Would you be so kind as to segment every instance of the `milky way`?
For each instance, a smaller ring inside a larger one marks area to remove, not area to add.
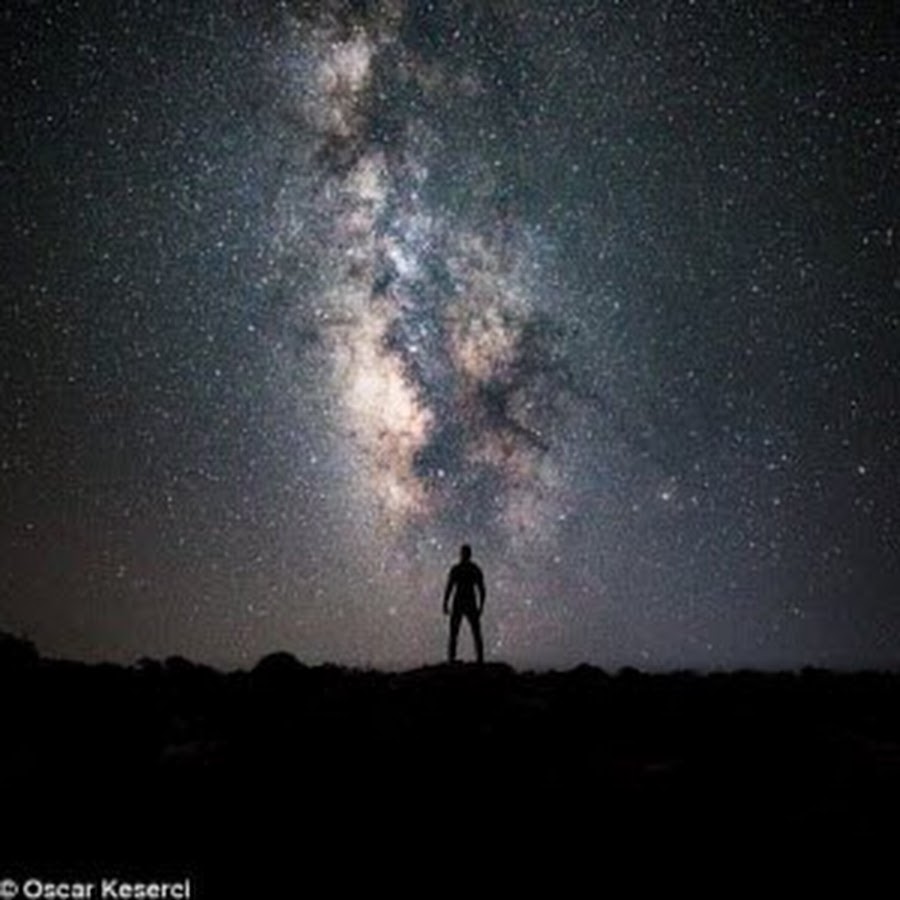
[[[897,536],[900,282],[897,254],[897,16],[872,8],[658,3],[302,2],[267,3],[119,5],[95,12],[70,5],[13,5],[4,108],[4,197],[8,235],[2,284],[4,567],[0,628],[28,632],[49,652],[112,660],[177,653],[229,665],[284,648],[307,660],[407,666],[441,659],[447,638],[439,604],[446,571],[467,540],[488,577],[488,654],[523,665],[691,666],[896,664],[899,628]]]
[[[301,315],[311,313],[310,329],[325,349],[338,421],[354,463],[355,479],[347,488],[362,504],[373,503],[377,527],[390,532],[426,528],[459,535],[471,527],[494,542],[528,538],[552,526],[552,511],[566,506],[560,464],[552,444],[564,419],[566,383],[553,371],[552,346],[542,331],[538,247],[492,204],[493,228],[480,230],[428,200],[430,170],[442,164],[440,132],[412,108],[396,123],[391,137],[378,139],[379,97],[396,94],[399,82],[435,103],[430,94],[478,87],[473,75],[464,71],[446,75],[400,46],[397,28],[402,8],[389,6],[350,24],[328,12],[288,29],[295,41],[278,61],[287,75],[286,102],[302,124],[298,152],[315,180],[287,188],[282,198],[282,238],[287,252],[305,237],[302,219],[311,211],[324,226],[324,241],[316,261],[323,286],[320,293],[298,297]]]

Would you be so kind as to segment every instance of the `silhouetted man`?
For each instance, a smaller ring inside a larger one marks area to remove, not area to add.
[[[450,615],[449,662],[455,662],[459,629],[463,616],[467,619],[472,631],[478,663],[483,663],[483,644],[480,625],[480,618],[485,603],[486,593],[482,571],[471,559],[472,552],[470,545],[462,545],[460,562],[451,567],[443,600],[443,615]],[[453,595],[452,610],[447,606]]]

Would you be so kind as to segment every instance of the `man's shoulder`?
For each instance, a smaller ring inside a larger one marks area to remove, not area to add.
[[[449,574],[451,578],[461,577],[466,578],[479,577],[483,577],[482,571],[478,565],[471,560],[466,560],[454,564],[451,568]]]

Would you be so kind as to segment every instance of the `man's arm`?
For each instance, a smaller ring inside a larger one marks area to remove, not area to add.
[[[450,611],[448,606],[450,597],[454,586],[455,580],[454,576],[455,572],[455,568],[452,568],[449,574],[443,598],[443,614],[447,615]]]
[[[480,615],[483,611],[486,599],[486,589],[483,574],[479,568],[476,585],[479,592],[480,598],[479,607],[478,611]]]

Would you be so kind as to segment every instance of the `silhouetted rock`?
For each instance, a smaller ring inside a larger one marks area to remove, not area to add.
[[[252,670],[252,675],[271,680],[282,678],[292,678],[306,673],[308,668],[289,652],[276,652],[263,657]]]
[[[18,637],[6,632],[0,631],[0,671],[24,668],[36,664],[39,657],[36,647],[31,641],[23,637]]]

